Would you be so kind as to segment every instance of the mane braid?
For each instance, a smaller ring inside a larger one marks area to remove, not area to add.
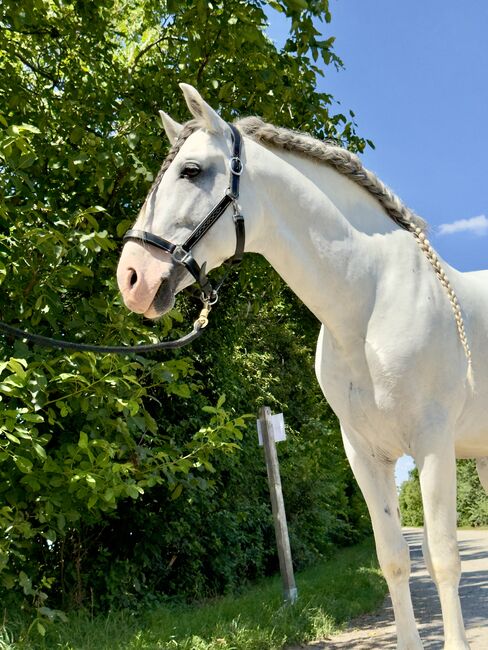
[[[184,143],[190,135],[194,133],[200,126],[196,120],[190,120],[183,125],[183,127],[174,143],[171,147],[166,157],[163,162],[161,167],[148,193],[148,198],[158,186],[164,174],[171,164]]]
[[[146,213],[146,210],[154,192],[158,187],[166,171],[169,167],[186,140],[191,135],[200,127],[199,123],[195,120],[190,120],[184,124],[177,138],[171,147],[158,172],[146,196],[146,198],[139,212],[139,217],[144,217]]]
[[[412,230],[417,227],[426,230],[427,223],[406,206],[375,174],[364,167],[357,155],[329,141],[320,141],[307,134],[268,124],[257,117],[248,117],[239,120],[236,124],[244,133],[256,141],[290,151],[312,159],[324,162],[365,189],[377,199],[392,220],[405,230]]]

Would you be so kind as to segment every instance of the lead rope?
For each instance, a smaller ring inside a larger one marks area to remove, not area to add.
[[[0,321],[0,331],[17,339],[23,339],[39,345],[53,348],[77,351],[88,351],[102,353],[127,354],[144,353],[166,349],[176,349],[187,345],[200,337],[208,323],[208,317],[212,306],[216,301],[211,303],[209,300],[202,298],[203,306],[198,317],[194,323],[193,330],[189,333],[178,339],[166,341],[161,341],[156,343],[131,346],[107,346],[74,342],[57,339],[41,335],[34,334],[7,324]]]

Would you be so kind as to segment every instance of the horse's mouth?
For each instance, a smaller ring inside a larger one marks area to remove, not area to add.
[[[161,283],[149,308],[144,314],[145,318],[155,319],[159,318],[170,310],[171,310],[175,302],[175,282],[170,279],[164,279]]]

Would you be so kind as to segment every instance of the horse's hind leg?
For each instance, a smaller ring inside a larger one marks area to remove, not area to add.
[[[469,645],[466,638],[458,591],[461,572],[461,566],[457,542],[456,521],[456,470],[454,446],[449,437],[432,435],[424,449],[415,454],[416,461],[419,468],[424,514],[424,555],[429,572],[436,584],[441,604],[444,626],[445,643],[444,650],[469,650]]]
[[[398,501],[394,477],[394,463],[381,460],[376,457],[371,447],[363,440],[343,430],[344,446],[351,466],[368,506],[373,526],[379,563],[388,585],[394,609],[397,632],[397,650],[418,650],[423,647],[416,627],[409,586],[410,563],[409,550],[401,530],[398,511]]]

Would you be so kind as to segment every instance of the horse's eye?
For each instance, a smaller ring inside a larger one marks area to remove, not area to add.
[[[200,166],[195,162],[187,162],[183,167],[180,174],[181,178],[195,178],[201,171]]]

